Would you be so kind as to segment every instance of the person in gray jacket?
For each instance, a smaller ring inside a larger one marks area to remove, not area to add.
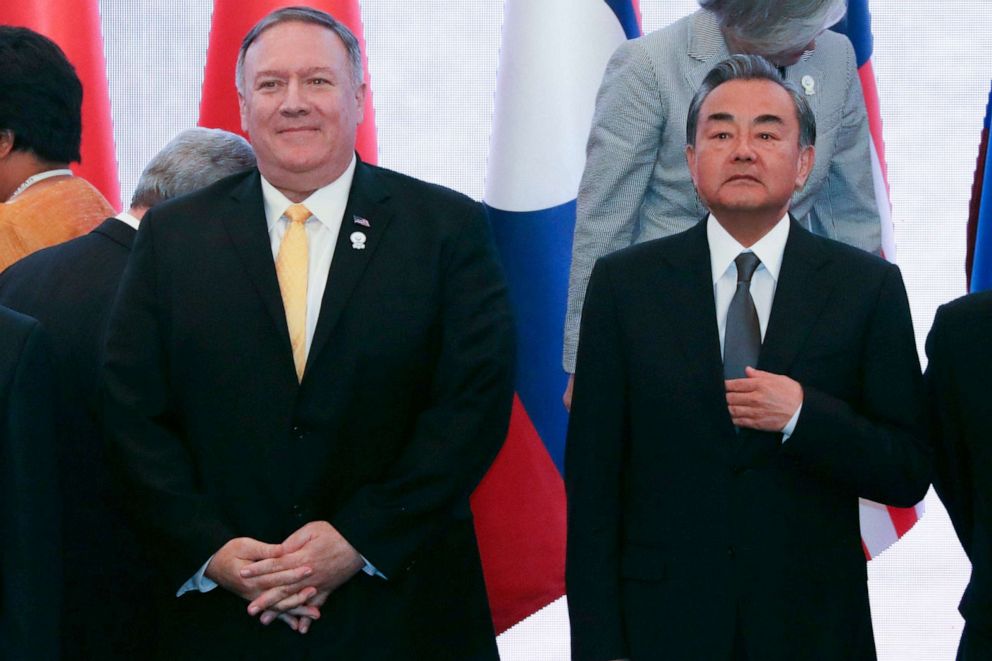
[[[684,157],[686,120],[689,103],[707,72],[731,53],[752,53],[765,56],[781,69],[785,78],[803,90],[817,120],[816,164],[804,189],[795,194],[790,210],[803,226],[815,233],[877,254],[881,248],[881,225],[874,196],[868,125],[853,47],[845,36],[825,30],[842,18],[846,10],[845,0],[700,0],[701,9],[662,29],[622,44],[609,61],[598,96],[579,193],[565,328],[563,367],[573,374],[582,306],[591,269],[599,257],[636,243],[681,232],[698,222],[707,212],[694,191]],[[571,381],[564,402],[570,405]]]

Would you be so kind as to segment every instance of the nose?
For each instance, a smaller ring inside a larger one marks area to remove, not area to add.
[[[744,132],[735,139],[733,147],[732,155],[733,161],[741,161],[748,162],[752,161],[756,158],[756,154],[751,136]]]
[[[280,107],[280,111],[283,115],[290,116],[296,116],[306,114],[310,108],[301,84],[295,79],[291,79],[286,86],[284,95]]]

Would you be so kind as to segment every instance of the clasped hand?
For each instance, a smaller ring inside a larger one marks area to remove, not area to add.
[[[208,578],[250,602],[247,608],[249,615],[258,617],[266,625],[279,618],[294,630],[305,634],[314,620],[320,618],[320,609],[330,594],[357,573],[364,565],[361,556],[335,528],[325,521],[313,521],[301,527],[280,544],[269,544],[245,537],[229,540],[213,557],[205,573]]]
[[[747,367],[745,370],[746,378],[725,381],[726,399],[731,419],[737,427],[776,432],[783,430],[803,402],[804,396],[802,386],[794,380],[786,376]]]

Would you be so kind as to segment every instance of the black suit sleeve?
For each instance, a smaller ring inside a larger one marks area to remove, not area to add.
[[[161,281],[156,262],[153,212],[149,212],[139,230],[130,259],[126,268],[111,317],[104,370],[105,420],[111,459],[123,477],[132,498],[128,504],[138,525],[155,536],[157,549],[168,571],[169,580],[179,587],[214,553],[229,540],[237,536],[224,520],[217,505],[199,486],[193,470],[193,462],[178,423],[174,395],[170,386],[169,365],[164,347],[169,333],[169,319],[163,302],[169,300],[168,286]]]
[[[795,432],[785,444],[784,451],[808,469],[854,490],[859,496],[890,505],[911,507],[922,499],[929,485],[931,467],[930,454],[925,438],[923,386],[907,297],[898,268],[890,265],[886,270],[865,332],[861,358],[861,396],[855,405],[804,384],[804,401]]]
[[[471,204],[457,231],[442,248],[439,286],[441,291],[439,360],[435,366],[428,404],[418,415],[411,438],[398,458],[393,462],[384,479],[360,488],[333,517],[332,523],[378,570],[391,577],[410,567],[419,549],[449,521],[453,509],[464,504],[501,447],[507,428],[513,388],[514,333],[506,287],[481,205]]]
[[[7,382],[6,406],[2,412],[2,434],[0,450],[0,551],[0,659],[57,659],[61,588],[61,562],[55,426],[53,402],[56,396],[51,369],[40,326],[34,322],[19,348],[16,362],[4,361],[10,368],[10,374],[0,374],[0,383]],[[4,326],[5,342],[15,338]]]
[[[583,309],[573,397],[566,446],[566,482],[568,509],[566,579],[573,659],[613,659],[627,656],[620,602],[621,477],[628,434],[627,414],[628,404],[623,342],[609,271],[601,259],[592,272]]]
[[[970,466],[972,461],[969,456],[963,424],[958,410],[957,391],[959,384],[955,376],[955,335],[950,310],[942,306],[938,311],[926,345],[929,361],[925,379],[930,417],[930,437],[934,452],[934,487],[946,508],[958,537],[966,553],[971,555],[974,514],[971,495],[973,488]]]

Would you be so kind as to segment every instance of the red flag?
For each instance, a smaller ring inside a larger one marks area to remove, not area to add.
[[[72,168],[74,172],[94,185],[116,209],[120,209],[120,191],[113,133],[113,128],[99,11],[98,0],[17,0],[3,3],[0,7],[0,23],[28,28],[46,36],[58,44],[74,67],[83,86],[81,162]]]
[[[299,4],[298,0],[215,0],[208,51],[205,69],[199,122],[201,126],[241,133],[237,96],[235,84],[235,65],[242,39],[255,23],[274,10]],[[367,86],[365,98],[364,121],[359,125],[356,146],[363,162],[377,163],[377,148],[372,97],[359,4],[358,0],[314,0],[308,5],[329,13],[355,33],[362,48],[364,75]]]
[[[484,479],[472,495],[471,502],[479,548],[495,630],[498,635],[565,594],[564,578],[566,525],[564,484],[519,398],[515,396],[506,442]]]

